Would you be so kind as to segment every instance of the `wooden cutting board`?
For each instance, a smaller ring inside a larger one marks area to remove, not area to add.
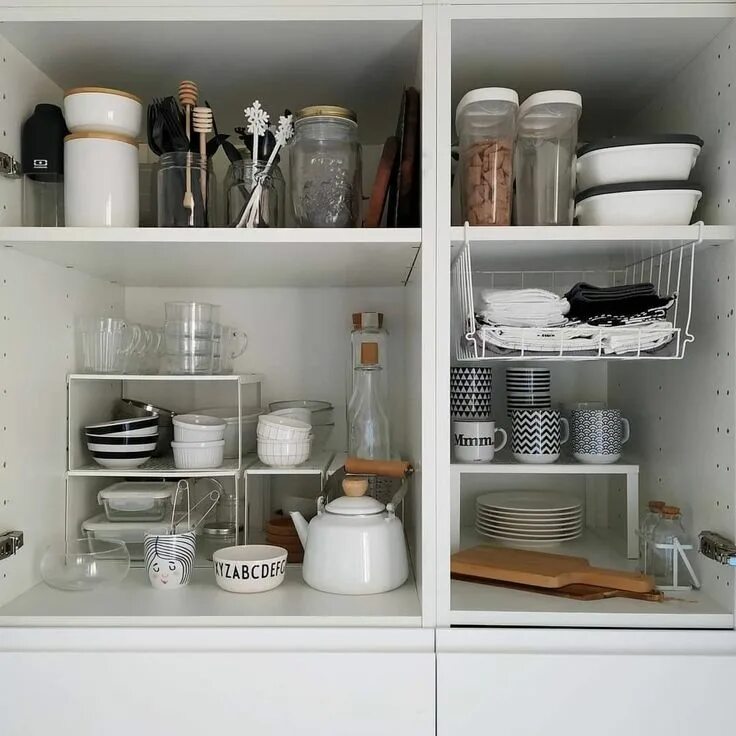
[[[451,573],[490,580],[495,580],[540,588],[560,588],[571,585],[580,584],[639,593],[650,593],[655,586],[652,578],[641,573],[592,567],[585,558],[482,545],[456,553],[451,559]]]
[[[542,588],[480,578],[452,573],[452,579],[533,593],[582,601],[595,601],[613,598],[623,598],[639,600],[650,602],[660,602],[664,600],[664,594],[656,590],[651,592],[641,593],[601,587],[577,584],[555,588]]]

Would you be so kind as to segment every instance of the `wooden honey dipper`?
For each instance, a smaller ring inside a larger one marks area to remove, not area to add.
[[[207,198],[207,151],[206,136],[213,131],[213,113],[210,107],[194,107],[192,114],[193,116],[192,121],[193,131],[199,134],[200,138],[199,144],[200,156],[200,184],[202,196],[202,200],[205,206]]]
[[[197,105],[198,97],[198,85],[194,82],[185,80],[179,83],[178,94],[179,102],[185,113],[185,127],[187,139],[191,142],[191,121],[192,109]],[[186,164],[186,189],[183,204],[185,208],[190,210],[190,218],[189,225],[194,227],[194,200],[192,192],[191,179],[191,162],[188,150]]]

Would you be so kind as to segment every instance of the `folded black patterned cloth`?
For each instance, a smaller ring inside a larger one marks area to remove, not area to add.
[[[640,283],[609,287],[599,287],[583,282],[578,282],[564,295],[571,305],[567,317],[571,320],[578,320],[590,323],[597,318],[611,319],[642,314],[650,310],[659,309],[667,310],[674,300],[671,296],[661,297],[652,283]]]

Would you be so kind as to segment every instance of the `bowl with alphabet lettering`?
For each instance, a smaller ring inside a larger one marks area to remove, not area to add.
[[[268,591],[274,589],[284,581],[287,561],[287,550],[283,547],[268,545],[238,545],[217,550],[213,555],[213,561],[216,583],[224,590],[235,593],[255,593]]]

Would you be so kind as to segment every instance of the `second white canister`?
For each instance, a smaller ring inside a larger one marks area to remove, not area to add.
[[[139,202],[138,147],[136,141],[114,133],[85,131],[70,134],[64,138],[64,182],[65,222],[67,226],[96,227],[137,227],[139,223]]]

